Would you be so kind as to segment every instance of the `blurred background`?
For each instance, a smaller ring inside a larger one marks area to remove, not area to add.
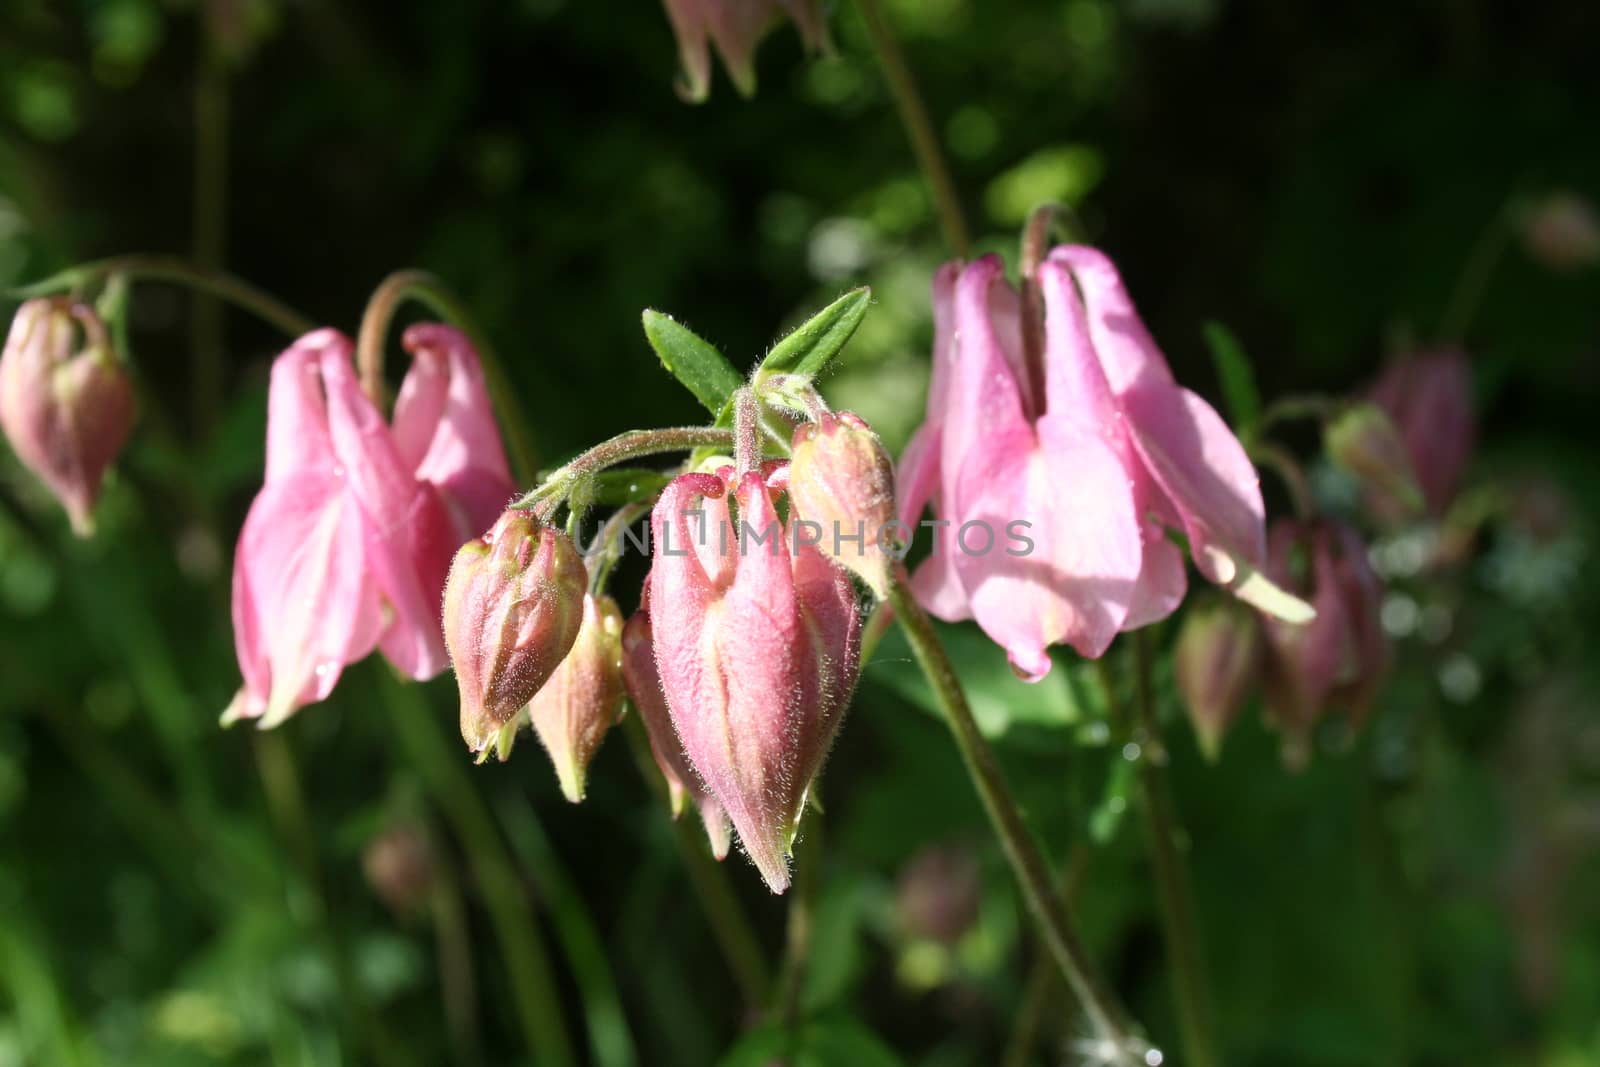
[[[1165,672],[1158,688],[1228,1065],[1600,1065],[1600,691],[1595,404],[1600,401],[1600,286],[1591,203],[1600,199],[1600,14],[1591,3],[1282,4],[1256,0],[889,0],[886,7],[923,87],[981,246],[1015,258],[1015,230],[1038,201],[1064,200],[1117,262],[1182,381],[1220,398],[1201,327],[1220,321],[1240,339],[1265,394],[1360,391],[1393,352],[1454,337],[1471,356],[1480,432],[1468,490],[1478,516],[1452,567],[1423,567],[1414,531],[1378,540],[1397,667],[1364,731],[1331,728],[1305,772],[1284,770],[1274,735],[1248,711],[1213,765],[1201,759]],[[233,540],[261,474],[267,367],[286,339],[255,319],[153,282],[134,287],[129,341],[143,412],[88,542],[73,540],[58,509],[8,451],[0,451],[0,1065],[559,1063],[526,1040],[554,1017],[571,1033],[573,1062],[609,1067],[768,1063],[772,1033],[723,959],[675,834],[618,732],[599,753],[587,801],[572,808],[531,740],[507,764],[474,768],[456,737],[453,681],[401,687],[377,659],[349,670],[332,696],[270,734],[216,723],[238,684],[226,598]],[[10,0],[0,8],[0,288],[19,286],[86,259],[134,251],[181,255],[246,277],[316,320],[354,332],[368,293],[391,269],[430,268],[462,294],[506,359],[546,466],[616,431],[702,417],[645,344],[639,311],[668,310],[748,367],[780,332],[852,285],[871,284],[876,303],[823,391],[871,420],[897,450],[922,416],[939,228],[853,3],[830,5],[837,55],[809,61],[789,27],[761,47],[757,98],[743,101],[719,70],[710,102],[688,107],[672,92],[677,49],[660,4],[522,0],[419,4],[285,0]],[[1077,1064],[1081,1022],[1045,969],[981,810],[902,645],[890,638],[870,665],[823,782],[811,959],[798,986],[805,1064]],[[1047,851],[1069,872],[1093,951],[1154,1040],[1178,1059],[1170,983],[1129,769],[1092,671],[1065,653],[1045,684],[1023,687],[976,629],[949,632],[978,709]],[[770,970],[785,944],[785,909],[736,854],[723,867]],[[1590,227],[1589,252],[1539,242],[1529,220],[1559,192]],[[1338,479],[1312,465],[1317,491],[1337,501]]]

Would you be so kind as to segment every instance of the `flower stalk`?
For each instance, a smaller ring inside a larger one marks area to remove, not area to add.
[[[927,615],[913,595],[903,565],[896,564],[889,599],[920,666],[946,716],[954,738],[1048,950],[1084,1010],[1099,1045],[1113,1054],[1108,1063],[1134,1063],[1133,1055],[1143,1044],[1129,1037],[1123,1009],[1099,977],[1076,930],[1058,901],[1045,860],[1024,822],[994,754],[978,728],[955,671]]]
[[[671,427],[658,429],[627,431],[594,446],[548,475],[543,483],[512,504],[513,508],[531,508],[544,504],[550,513],[586,479],[612,466],[642,457],[706,447],[730,449],[735,443],[735,431],[714,427]]]

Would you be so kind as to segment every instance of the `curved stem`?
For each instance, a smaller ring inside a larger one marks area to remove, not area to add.
[[[1249,447],[1249,457],[1258,464],[1271,468],[1281,479],[1288,491],[1296,517],[1302,520],[1310,520],[1315,514],[1314,497],[1304,473],[1299,464],[1290,453],[1276,445],[1258,441]]]
[[[416,687],[402,684],[387,670],[381,670],[382,688],[391,709],[395,732],[462,846],[493,923],[499,948],[511,978],[514,1006],[531,1058],[544,1067],[571,1067],[576,1062],[545,944],[508,847],[496,832],[492,814],[437,728],[435,716]]]
[[[1175,809],[1166,772],[1167,760],[1154,710],[1150,656],[1147,635],[1143,631],[1133,634],[1137,673],[1136,730],[1142,750],[1139,765],[1147,834],[1165,935],[1172,964],[1180,1028],[1189,1067],[1216,1067],[1215,1025],[1203,949],[1196,920],[1194,902],[1186,865],[1179,853],[1179,836],[1182,832]]]
[[[636,712],[625,716],[622,725],[640,773],[660,805],[668,812],[679,854],[712,933],[741,993],[748,1011],[753,1015],[770,1003],[771,980],[763,951],[754,930],[729,881],[725,869],[709,853],[691,819],[671,818],[667,787],[656,766],[642,717]]]
[[[674,427],[625,432],[596,445],[550,474],[541,485],[526,494],[511,506],[519,508],[531,507],[540,502],[564,497],[583,479],[614,465],[645,456],[695,449],[701,447],[727,448],[734,446],[734,430],[712,427]]]
[[[863,20],[916,156],[931,188],[946,241],[957,257],[966,258],[970,247],[970,237],[953,179],[920,91],[878,0],[856,0]]]
[[[1099,1045],[1105,1045],[1111,1063],[1131,1063],[1137,1045],[1129,1039],[1123,1010],[1099,977],[1076,930],[1055,895],[1047,865],[1023,820],[994,754],[978,728],[954,670],[930,620],[911,593],[903,564],[896,564],[889,598],[920,666],[945,714],[962,756],[1048,950],[1086,1013]]]
[[[412,269],[393,272],[383,280],[368,301],[358,333],[356,355],[363,390],[376,403],[381,403],[384,391],[383,378],[384,343],[394,314],[407,299],[416,301],[464,332],[477,354],[505,437],[516,477],[524,484],[533,478],[537,468],[532,444],[527,432],[528,421],[499,356],[463,302],[440,278],[426,271]]]
[[[316,329],[316,323],[258,287],[221,270],[208,270],[177,257],[142,255],[125,255],[86,263],[59,273],[32,285],[11,290],[9,295],[21,299],[47,295],[78,288],[120,274],[132,280],[165,282],[183,285],[221,298],[253,314],[291,336],[298,336]]]

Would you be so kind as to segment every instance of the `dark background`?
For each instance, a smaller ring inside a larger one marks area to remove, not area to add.
[[[1600,720],[1595,711],[1593,540],[1598,272],[1541,266],[1515,237],[1522,212],[1555,189],[1600,199],[1600,20],[1592,4],[894,0],[887,7],[925,90],[981,246],[1013,255],[1016,228],[1034,202],[1064,198],[1118,264],[1183,381],[1217,397],[1200,326],[1221,320],[1244,341],[1265,394],[1359,390],[1391,351],[1457,337],[1472,356],[1482,426],[1473,483],[1500,503],[1471,560],[1450,575],[1408,576],[1395,593],[1449,624],[1401,636],[1398,671],[1366,733],[1334,738],[1306,774],[1289,775],[1253,712],[1213,767],[1201,762],[1171,695],[1169,734],[1229,1064],[1600,1064]],[[619,735],[601,751],[583,807],[568,808],[531,740],[506,765],[472,769],[454,739],[453,682],[401,689],[372,661],[274,735],[214,725],[237,684],[226,601],[232,539],[260,476],[266,366],[285,339],[256,320],[154,284],[135,287],[131,336],[143,421],[100,508],[101,534],[83,544],[7,452],[0,469],[0,1064],[381,1063],[526,1062],[481,851],[510,855],[517,898],[532,901],[576,1042],[602,1065],[716,1063],[748,1022],[670,841]],[[929,339],[928,277],[944,256],[934,216],[852,4],[833,7],[837,56],[809,63],[788,27],[759,51],[760,94],[744,102],[719,71],[709,104],[685,106],[671,89],[677,50],[659,5],[533,0],[436,4],[9,0],[0,11],[0,286],[23,285],[84,259],[139,250],[217,261],[318,320],[354,332],[368,293],[391,269],[431,268],[465,297],[508,363],[546,466],[615,431],[701,418],[691,397],[662,372],[638,325],[644,306],[672,312],[748,367],[780,331],[851,285],[872,284],[877,302],[824,391],[868,417],[897,448],[920,419]],[[827,775],[816,950],[802,1001],[827,1039],[857,1043],[823,1062],[892,1063],[993,1065],[1015,1024],[1035,951],[975,799],[905,656],[891,640],[870,666]],[[974,630],[952,635],[984,718],[1052,856],[1090,844],[1079,910],[1096,952],[1151,1035],[1179,1062],[1163,951],[1137,819],[1121,819],[1126,783],[1087,669],[1066,656],[1045,686],[1022,688]],[[913,935],[895,879],[930,844],[978,865],[978,918],[950,945]],[[386,908],[362,871],[377,839],[413,856],[412,915]],[[775,960],[785,912],[735,856],[726,869]],[[1059,989],[1048,989],[1038,1063],[1078,1062],[1066,1042],[1082,1030]]]

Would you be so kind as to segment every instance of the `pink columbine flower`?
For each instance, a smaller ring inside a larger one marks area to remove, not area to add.
[[[494,519],[486,501],[511,492],[474,355],[454,331],[435,327],[408,330],[407,344],[418,357],[402,390],[401,424],[393,432],[356,380],[348,338],[324,329],[303,337],[275,360],[270,384],[265,479],[244,523],[235,557],[232,612],[243,686],[223,716],[225,722],[255,717],[263,728],[279,724],[303,705],[326,699],[344,667],[378,648],[405,675],[422,680],[438,674],[448,662],[439,620],[444,581],[456,546]]]
[[[681,67],[678,91],[688,101],[699,103],[709,96],[711,76],[710,45],[714,45],[739,93],[748,97],[755,92],[756,78],[753,60],[757,44],[785,15],[795,22],[808,49],[826,52],[831,48],[820,0],[663,0],[678,43]]]
[[[746,851],[774,893],[790,884],[787,859],[811,783],[820,769],[854,687],[859,666],[860,617],[850,579],[810,545],[800,544],[777,518],[772,490],[757,471],[737,477],[727,467],[719,474],[686,474],[666,486],[651,517],[654,555],[649,593],[656,663],[673,724],[691,766],[729,816]],[[730,517],[729,496],[738,504],[738,525]]]
[[[88,306],[57,299],[36,299],[25,302],[17,311],[0,358],[0,426],[22,462],[42,480],[67,511],[75,532],[84,537],[93,532],[93,510],[105,473],[129,436],[135,413],[134,393],[126,371],[113,352],[103,324]]]
[[[713,855],[719,860],[726,858],[731,842],[731,828],[726,814],[717,800],[708,793],[699,776],[689,764],[672,722],[656,663],[650,614],[646,603],[626,622],[622,637],[622,669],[628,694],[646,729],[653,758],[667,785],[672,815],[679,818],[686,801],[692,800],[700,814]],[[648,580],[644,594],[648,600]]]
[[[1390,650],[1381,626],[1382,585],[1368,563],[1366,547],[1354,530],[1336,521],[1303,522],[1285,519],[1274,521],[1270,535],[1268,572],[1277,583],[1307,598],[1317,611],[1314,619],[1300,626],[1269,617],[1263,618],[1268,650],[1265,695],[1266,709],[1282,730],[1285,761],[1294,767],[1302,767],[1310,755],[1313,730],[1328,706],[1336,705],[1347,711],[1357,727],[1363,722],[1388,670]]]
[[[1472,452],[1475,438],[1471,367],[1465,354],[1457,349],[1441,349],[1413,355],[1391,365],[1371,389],[1371,400],[1385,410],[1398,429],[1410,459],[1412,471],[1431,516],[1442,516],[1454,499]],[[1375,509],[1387,517],[1402,517],[1406,510],[1397,502],[1375,495]]]
[[[1019,676],[1036,681],[1051,669],[1047,647],[1065,642],[1087,657],[1101,656],[1117,633],[1162,619],[1176,609],[1187,587],[1181,556],[1165,531],[1182,530],[1200,573],[1246,599],[1291,617],[1308,618],[1309,608],[1272,586],[1258,570],[1265,557],[1264,512],[1257,475],[1237,438],[1207,402],[1179,385],[1141,322],[1110,259],[1092,248],[1065,245],[1053,251],[1036,272],[1045,310],[1041,368],[1025,352],[1021,300],[994,256],[942,268],[934,281],[935,349],[927,418],[900,462],[901,520],[913,525],[928,502],[946,527],[912,582],[920,603],[947,622],[973,618],[1006,652]],[[1000,541],[1011,530],[1032,542]]]

